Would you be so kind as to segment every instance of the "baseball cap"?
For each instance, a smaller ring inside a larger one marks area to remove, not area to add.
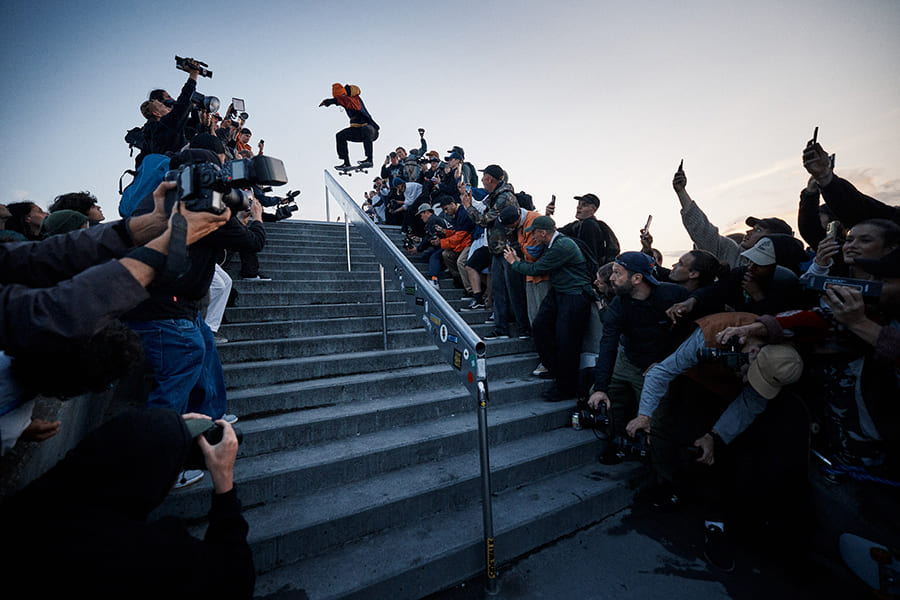
[[[759,266],[768,266],[776,263],[776,254],[774,244],[770,238],[762,238],[751,248],[740,254]]]
[[[451,153],[443,159],[446,161],[448,161],[452,159],[457,159],[462,160],[462,156],[457,152],[451,152]]]
[[[396,187],[406,182],[405,181],[405,180],[399,177],[395,177],[392,181],[392,187]]]
[[[449,153],[458,153],[463,160],[465,156],[465,153],[462,147],[458,146],[453,146],[450,150],[446,151]]]
[[[416,213],[417,215],[421,214],[426,211],[430,211],[434,212],[433,206],[426,203],[422,203],[418,208]]]
[[[782,387],[794,383],[800,379],[803,369],[803,362],[798,352],[792,346],[781,344],[764,346],[748,369],[748,380],[754,390],[767,399],[775,399]]]
[[[598,197],[592,193],[588,193],[581,196],[574,196],[574,200],[575,199],[579,201],[584,201],[594,205],[595,206],[599,207],[600,201]]]
[[[774,217],[760,219],[752,216],[747,218],[745,222],[748,226],[753,227],[759,226],[773,233],[781,233],[789,235],[793,235],[792,228],[782,219]]]
[[[493,177],[498,180],[502,180],[504,176],[504,172],[502,168],[498,165],[492,164],[483,169],[479,170],[482,172]]]
[[[551,217],[542,215],[536,218],[532,222],[531,226],[525,228],[524,232],[531,232],[537,229],[548,231],[554,231],[556,228],[555,223]]]
[[[501,224],[508,227],[516,225],[520,218],[520,212],[518,208],[514,206],[507,206],[501,210],[497,218],[500,223]]]
[[[641,252],[633,251],[629,251],[621,254],[616,258],[615,262],[619,264],[632,273],[636,273],[641,274],[648,283],[654,286],[659,286],[659,281],[653,276],[653,259],[648,255]]]

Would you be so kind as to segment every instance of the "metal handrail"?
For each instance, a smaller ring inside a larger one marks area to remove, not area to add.
[[[443,358],[458,372],[466,387],[475,399],[478,413],[479,445],[481,468],[486,573],[488,590],[494,594],[497,590],[492,511],[487,417],[488,387],[486,366],[485,343],[401,251],[357,204],[326,169],[325,174],[326,214],[330,214],[329,203],[332,196],[344,212],[348,272],[352,269],[349,235],[351,223],[369,245],[372,254],[381,266],[383,341],[387,350],[385,287],[385,269],[390,271],[404,298],[416,314],[420,316]]]

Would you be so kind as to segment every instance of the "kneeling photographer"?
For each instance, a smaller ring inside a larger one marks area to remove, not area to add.
[[[650,368],[646,375],[637,416],[625,426],[630,437],[642,431],[649,434],[654,480],[642,495],[655,507],[673,506],[681,497],[695,495],[704,514],[706,539],[705,554],[712,564],[726,571],[733,567],[733,558],[724,534],[726,520],[740,515],[742,523],[757,517],[771,523],[799,514],[800,491],[806,483],[807,437],[808,423],[799,401],[781,389],[800,380],[804,365],[797,350],[787,344],[767,345],[758,338],[719,337],[726,328],[754,323],[758,317],[750,313],[717,313],[697,320],[697,329],[672,355]],[[777,505],[771,502],[776,493],[782,494]]]
[[[262,208],[244,189],[256,185],[280,185],[286,182],[283,165],[278,159],[262,156],[222,164],[216,155],[205,149],[190,149],[173,156],[168,177],[179,183],[166,202],[180,200],[190,208],[217,214],[234,213],[250,209],[250,222],[245,227],[233,215],[222,228],[185,251],[182,245],[170,249],[170,263],[173,250],[187,267],[183,275],[158,281],[148,288],[151,297],[125,316],[127,323],[142,337],[145,354],[153,368],[157,387],[149,393],[148,405],[173,409],[180,414],[196,412],[218,419],[225,415],[226,402],[224,376],[212,332],[199,313],[200,305],[209,289],[217,258],[222,250],[256,253],[264,247],[266,236],[261,220]],[[146,207],[143,201],[134,212],[140,214]]]
[[[59,597],[79,593],[99,598],[146,598],[183,597],[251,598],[256,577],[251,550],[247,542],[248,525],[242,514],[232,472],[240,440],[239,433],[224,421],[213,422],[199,415],[181,415],[166,409],[147,408],[123,412],[90,433],[52,469],[4,502],[0,519],[5,541],[14,550],[7,553],[6,568],[23,581],[40,581],[40,597]],[[186,468],[207,468],[212,482],[209,524],[203,540],[193,537],[183,521],[169,516],[151,522],[148,515],[164,501],[181,471]]]

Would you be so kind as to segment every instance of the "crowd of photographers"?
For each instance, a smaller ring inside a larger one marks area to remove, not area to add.
[[[198,75],[210,74],[198,60],[176,58],[177,66],[190,74],[176,100],[164,90],[153,90],[139,108],[146,124],[129,132],[125,140],[140,151],[118,209],[122,220],[108,223],[94,196],[84,191],[59,195],[44,212],[35,202],[20,202],[0,207],[0,378],[0,441],[4,455],[20,441],[45,441],[67,424],[35,418],[36,398],[43,396],[65,398],[107,390],[118,380],[130,377],[137,392],[126,400],[128,407],[90,433],[52,469],[14,494],[5,484],[0,519],[8,543],[17,548],[8,565],[19,575],[36,580],[49,564],[58,576],[42,584],[42,594],[55,595],[82,590],[113,598],[131,590],[136,598],[212,593],[220,597],[251,598],[256,574],[232,474],[241,432],[232,426],[238,417],[227,412],[224,376],[216,345],[228,341],[216,336],[232,283],[221,266],[226,252],[240,253],[242,278],[262,281],[256,256],[267,240],[262,221],[289,217],[295,191],[282,198],[269,196],[270,186],[287,183],[282,162],[264,155],[261,139],[254,155],[246,115],[232,105],[222,119],[217,115],[218,99],[196,92]],[[197,482],[208,472],[212,491],[208,530],[203,540],[193,537],[180,521],[147,519],[172,488]],[[279,209],[267,219],[262,206]]]
[[[538,212],[529,195],[515,190],[505,170],[495,164],[476,171],[458,145],[441,155],[428,151],[422,129],[420,147],[408,154],[402,146],[389,154],[363,206],[376,222],[401,225],[409,255],[429,263],[428,277],[436,284],[444,269],[465,293],[463,311],[490,309],[493,329],[484,339],[533,338],[541,360],[533,375],[554,380],[543,396],[549,401],[576,401],[572,424],[609,439],[601,462],[614,463],[644,455],[652,466],[652,477],[638,496],[655,508],[671,508],[691,497],[704,514],[705,552],[711,563],[728,571],[734,564],[725,522],[767,532],[775,550],[789,555],[806,543],[811,529],[807,482],[809,448],[825,460],[828,477],[865,472],[867,477],[899,486],[900,379],[900,209],[866,196],[833,172],[833,161],[814,139],[804,148],[802,160],[811,177],[801,192],[798,215],[799,237],[782,218],[748,216],[746,234],[723,236],[688,193],[686,171],[679,165],[672,183],[693,248],[667,270],[646,226],[636,237],[633,251],[624,251],[612,229],[596,217],[601,199],[590,193],[579,196],[574,221],[559,227],[553,219],[555,200]]]

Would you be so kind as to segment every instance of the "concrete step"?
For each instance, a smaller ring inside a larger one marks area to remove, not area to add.
[[[225,313],[225,322],[230,323],[264,322],[275,321],[363,317],[381,316],[382,310],[379,293],[379,302],[331,304],[301,305],[297,304],[273,307],[238,307],[228,308]],[[392,301],[387,303],[385,307],[388,315],[409,315],[409,305],[404,301]]]
[[[242,456],[235,466],[235,482],[240,488],[241,501],[246,506],[272,506],[283,499],[304,497],[359,483],[369,479],[383,479],[380,485],[386,492],[397,486],[384,484],[383,476],[419,466],[414,475],[402,474],[408,488],[417,479],[437,485],[457,478],[438,475],[450,457],[468,456],[472,458],[463,461],[477,474],[479,466],[475,405],[468,411],[399,427],[385,428],[363,435],[352,435],[306,446],[293,446],[259,455]],[[578,448],[579,458],[568,457],[566,464],[554,464],[554,469],[573,467],[572,459],[580,462],[597,456],[601,449],[590,431],[575,431],[568,427],[572,407],[537,400],[495,407],[490,412],[489,429],[493,455],[505,453],[510,462],[516,457],[550,454],[559,449]],[[208,496],[213,484],[206,478],[194,486],[173,492],[158,511],[158,515],[178,514],[185,518],[202,518],[208,508]],[[316,554],[315,542],[311,541],[308,554]],[[337,491],[330,496],[340,498],[347,495]],[[553,472],[531,473],[536,478]],[[269,537],[260,531],[252,535],[262,538]],[[505,487],[499,482],[497,491]],[[422,471],[432,475],[424,478]],[[504,460],[498,457],[498,467]]]
[[[365,332],[382,332],[382,319],[380,315],[375,317],[357,317],[350,319],[341,318],[243,323],[237,324],[224,324],[218,332],[233,342],[238,341],[259,340],[307,336],[335,335]],[[411,313],[407,315],[391,315],[387,317],[388,332],[413,328],[421,325],[421,320]],[[224,346],[219,346],[220,353]]]
[[[376,351],[384,349],[384,337],[382,331],[370,332],[346,333],[291,337],[229,342],[218,346],[220,357],[223,364],[311,356],[327,355],[357,351]],[[412,329],[389,331],[387,337],[387,347],[390,351],[418,347],[427,339],[424,326]],[[507,340],[491,340],[492,350],[501,349],[505,353],[529,352],[535,350],[532,339],[521,340],[512,338]],[[478,325],[475,332],[485,335],[491,330],[488,325]]]
[[[279,383],[263,383],[238,389],[228,389],[228,410],[243,417],[308,409],[383,398],[399,398],[418,390],[446,389],[451,394],[464,389],[458,372],[448,365],[442,364],[390,369],[390,377],[380,371],[343,374],[320,379]],[[497,384],[498,390],[491,390],[491,394],[500,393],[500,388],[509,383],[517,381],[536,366],[539,361],[536,354],[531,353],[495,357],[486,361],[489,375]]]
[[[286,597],[301,590],[309,600],[389,598],[399,600],[422,598],[484,572],[485,564],[481,505],[476,492],[467,497],[465,505],[449,507],[422,521],[406,521],[397,527],[341,547],[332,552],[261,574],[256,581],[256,596],[261,598],[277,592]],[[493,498],[495,559],[499,566],[557,539],[603,519],[627,507],[633,495],[632,484],[640,469],[632,463],[602,468],[595,464],[585,464],[519,488],[511,487]],[[403,513],[397,510],[397,519],[403,519]]]

